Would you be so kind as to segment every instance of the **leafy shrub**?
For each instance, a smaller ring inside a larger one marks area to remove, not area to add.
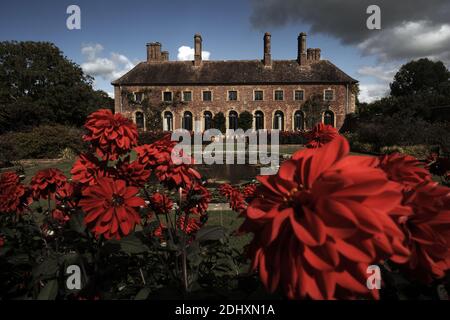
[[[381,153],[385,154],[398,153],[407,154],[415,157],[418,159],[425,159],[429,154],[431,150],[430,146],[424,145],[416,145],[412,146],[389,146],[381,148]]]
[[[23,132],[13,132],[0,135],[0,161],[8,162],[15,160],[27,159],[58,158],[65,149],[70,148],[73,152],[78,153],[85,151],[86,146],[82,139],[83,130],[77,128],[60,125],[46,125],[37,127],[29,131]]]

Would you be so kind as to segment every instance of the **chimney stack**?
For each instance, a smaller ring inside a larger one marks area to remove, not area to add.
[[[298,53],[297,60],[300,65],[302,65],[306,64],[307,60],[307,52],[306,37],[307,37],[306,33],[303,32],[299,34],[298,39]]]
[[[167,51],[162,51],[161,54],[162,61],[169,61],[169,52]]]
[[[155,42],[147,44],[147,61],[150,62],[160,61],[161,59],[161,43],[157,42]]]
[[[310,61],[314,60],[314,49],[308,48],[307,51],[307,60]]]
[[[195,34],[194,39],[194,46],[195,50],[194,59],[194,66],[200,66],[202,61],[202,39],[200,34]]]
[[[270,66],[272,65],[271,52],[271,34],[267,32],[264,35],[264,53],[263,62],[264,66]]]
[[[318,61],[321,59],[321,50],[320,48],[316,48],[315,51],[315,60]]]

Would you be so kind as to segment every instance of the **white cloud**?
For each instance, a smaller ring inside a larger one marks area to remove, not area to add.
[[[447,58],[450,51],[450,24],[445,24],[433,25],[430,21],[423,20],[419,21],[412,21],[404,22],[397,26],[386,29],[374,36],[368,38],[357,46],[365,55],[374,55],[378,57],[380,61],[404,60],[405,59],[409,60],[424,57]],[[449,64],[450,60],[443,61]]]
[[[80,65],[85,73],[94,77],[100,77],[107,81],[111,81],[117,79],[130,70],[136,65],[133,62],[125,56],[114,52],[110,53],[109,57],[100,57],[104,49],[101,44],[83,44],[81,51],[85,58],[85,62]]]
[[[195,52],[194,48],[192,48],[188,46],[182,46],[178,48],[178,52],[177,59],[181,61],[195,60],[194,59]],[[202,60],[209,60],[210,56],[210,52],[206,51],[202,51]]]
[[[384,84],[379,83],[377,84],[360,84],[359,88],[360,88],[359,100],[362,102],[366,102],[369,103],[386,96],[389,94],[389,84],[384,83]]]

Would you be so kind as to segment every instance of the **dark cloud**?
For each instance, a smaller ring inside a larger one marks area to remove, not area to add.
[[[366,21],[368,16],[366,12],[368,6],[375,4],[381,8],[382,24],[382,29],[391,29],[404,22],[426,20],[435,25],[449,22],[450,12],[450,0],[405,0],[401,1],[391,0],[268,0],[252,0],[253,11],[251,21],[254,26],[259,29],[275,26],[281,26],[295,22],[305,23],[311,26],[311,31],[328,34],[338,38],[344,43],[349,44],[360,43],[377,32],[366,29]]]

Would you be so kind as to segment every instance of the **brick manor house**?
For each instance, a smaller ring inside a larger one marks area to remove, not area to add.
[[[344,122],[346,115],[355,111],[355,86],[358,82],[349,76],[327,60],[321,60],[321,49],[306,48],[306,33],[299,33],[297,60],[271,60],[271,34],[264,33],[264,51],[262,60],[202,61],[202,38],[197,33],[194,37],[194,47],[195,53],[193,61],[170,61],[168,51],[162,51],[160,42],[147,44],[147,61],[140,63],[122,77],[112,82],[115,95],[115,110],[133,119],[139,129],[146,130],[150,119],[145,119],[146,115],[142,102],[147,99],[150,106],[161,106],[161,113],[163,130],[170,131],[180,128],[191,130],[205,130],[211,128],[214,115],[222,111],[226,119],[226,128],[236,129],[238,125],[238,117],[241,112],[248,111],[253,115],[253,129],[307,130],[306,123],[307,111],[304,107],[307,100],[312,96],[319,97],[321,102],[326,103],[326,109],[320,111],[322,121],[340,129]]]

